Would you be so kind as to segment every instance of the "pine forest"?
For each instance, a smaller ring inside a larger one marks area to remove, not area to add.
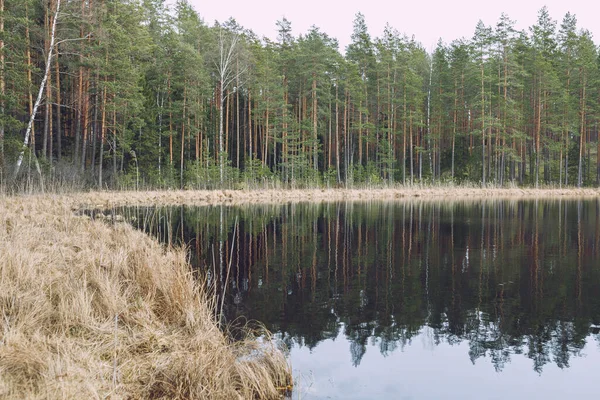
[[[388,25],[380,37],[371,36],[364,15],[356,14],[350,45],[340,50],[337,40],[315,27],[295,37],[290,20],[272,21],[278,32],[276,40],[261,38],[232,19],[209,26],[186,0],[167,5],[164,0],[0,0],[0,176],[5,186],[73,183],[86,188],[149,188],[360,187],[421,184],[464,183],[487,186],[596,186],[600,184],[600,52],[590,32],[577,25],[576,16],[567,13],[561,21],[553,20],[548,9],[541,8],[534,26],[519,32],[508,15],[502,13],[497,22],[477,22],[472,37],[446,43],[443,37],[430,52],[415,38]]]

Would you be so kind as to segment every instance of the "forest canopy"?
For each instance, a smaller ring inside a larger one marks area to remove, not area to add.
[[[526,31],[516,31],[514,21],[504,13],[491,26],[479,20],[471,38],[439,43],[431,54],[414,38],[388,25],[380,37],[371,37],[363,14],[356,14],[350,45],[340,50],[337,41],[316,27],[294,37],[290,20],[273,21],[279,31],[276,40],[261,38],[232,19],[209,27],[187,1],[181,0],[170,6],[163,0],[0,0],[0,174],[3,185],[34,181],[37,175],[47,182],[75,182],[81,187],[118,188],[198,188],[293,187],[455,183],[594,186],[600,184],[600,144],[598,133],[600,91],[599,52],[590,32],[579,27],[575,16],[567,13],[560,22],[553,20],[545,7],[538,12],[537,22]]]

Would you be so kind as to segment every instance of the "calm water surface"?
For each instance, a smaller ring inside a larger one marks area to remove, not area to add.
[[[193,266],[207,274],[210,282],[226,295],[226,317],[228,321],[259,320],[288,345],[296,383],[294,399],[417,399],[596,398],[600,392],[597,380],[600,369],[600,201],[487,201],[471,202],[390,202],[159,208],[131,208],[121,211],[133,224],[166,242],[187,244]],[[227,283],[227,265],[232,265]]]

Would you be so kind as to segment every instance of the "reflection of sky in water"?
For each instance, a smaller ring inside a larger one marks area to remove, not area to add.
[[[469,347],[467,342],[451,345],[445,342],[434,345],[431,328],[424,327],[419,335],[403,348],[399,347],[385,356],[380,351],[379,343],[368,342],[366,352],[357,368],[352,365],[350,348],[352,343],[343,335],[343,326],[336,339],[322,341],[313,349],[296,345],[291,349],[291,359],[295,381],[293,400],[339,399],[504,399],[570,399],[597,398],[599,391],[597,384],[600,361],[600,350],[598,341],[589,336],[580,357],[571,358],[569,368],[561,369],[554,363],[545,364],[543,373],[539,374],[532,369],[532,361],[524,354],[512,354],[510,363],[506,364],[502,372],[496,372],[493,365],[484,357],[477,359],[474,365],[469,358]]]
[[[528,399],[597,398],[600,390],[595,379],[600,361],[600,267],[600,199],[593,201],[540,201],[453,203],[383,203],[201,208],[131,209],[138,227],[168,242],[187,244],[194,267],[222,279],[214,281],[218,290],[222,290],[230,257],[234,257],[224,310],[228,321],[258,320],[292,346],[291,360],[296,382],[295,399]],[[239,228],[234,240],[234,224],[239,220]]]

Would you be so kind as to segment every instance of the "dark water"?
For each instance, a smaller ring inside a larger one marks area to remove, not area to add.
[[[520,201],[371,203],[307,204],[269,206],[150,208],[119,210],[137,226],[167,242],[187,244],[193,266],[205,272],[221,293],[225,287],[227,321],[259,320],[289,346],[296,384],[294,398],[304,399],[577,398],[596,398],[600,392],[597,380],[600,370],[600,201]],[[232,263],[227,284],[227,265]]]

